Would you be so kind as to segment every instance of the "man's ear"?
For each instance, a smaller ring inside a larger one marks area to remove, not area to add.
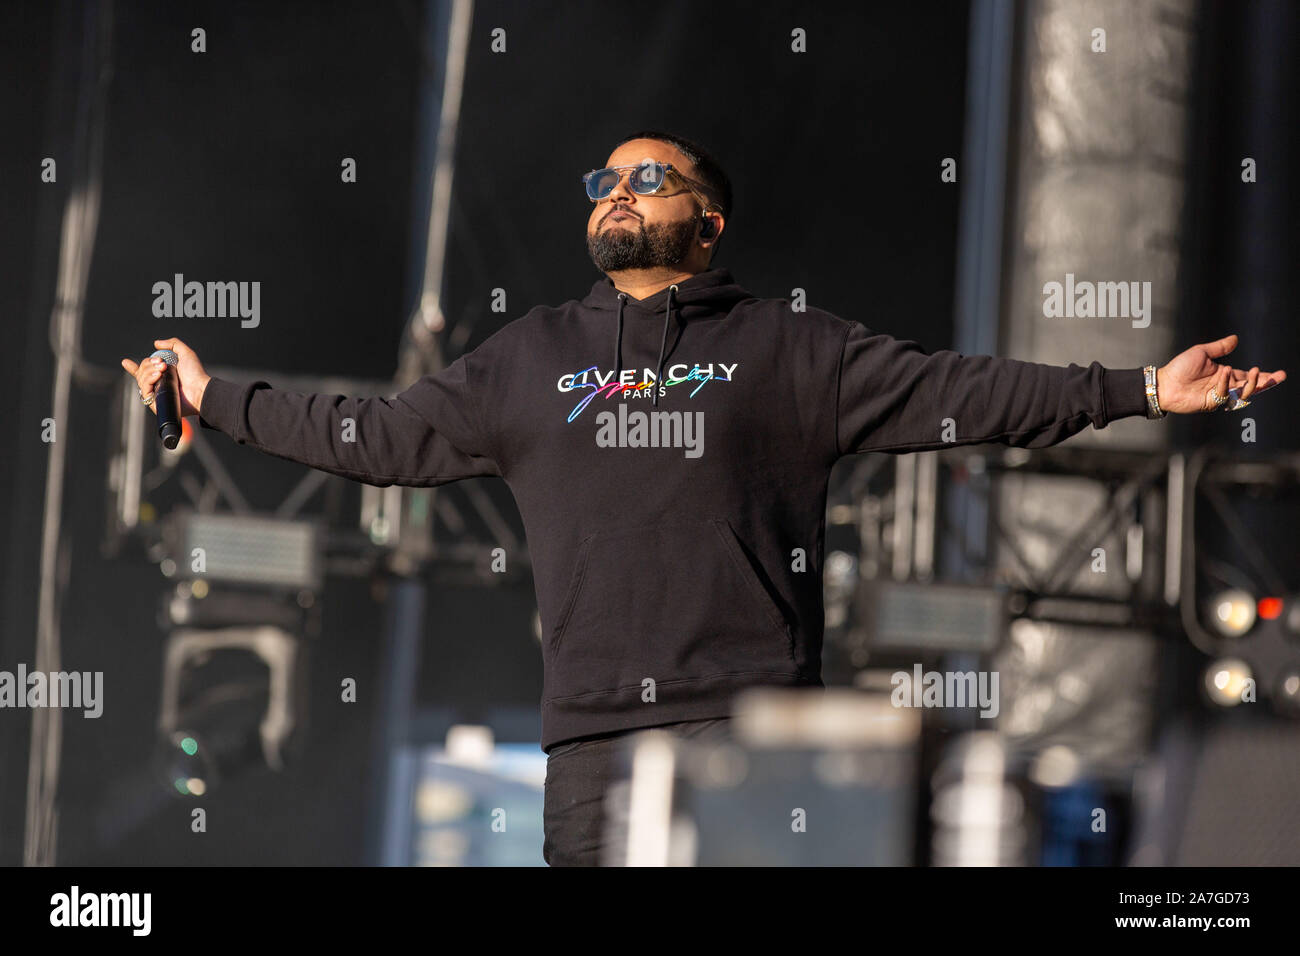
[[[710,269],[720,246],[723,232],[727,223],[720,213],[709,213],[709,221],[712,228],[711,233],[707,238],[702,229],[699,237],[701,242],[708,242],[706,249],[707,259]]]
[[[721,227],[721,216],[717,213],[711,212],[701,214],[699,232],[701,240],[712,240],[718,238]]]

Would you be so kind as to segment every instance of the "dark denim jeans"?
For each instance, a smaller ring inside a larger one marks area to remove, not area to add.
[[[604,837],[604,798],[609,785],[624,778],[618,754],[623,738],[638,731],[627,731],[565,743],[553,748],[548,756],[544,795],[544,859],[551,866],[600,866]],[[731,732],[730,717],[662,725],[653,729],[669,731],[679,736],[712,740],[729,739]]]

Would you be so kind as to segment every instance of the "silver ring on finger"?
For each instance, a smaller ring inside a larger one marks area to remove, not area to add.
[[[1236,411],[1251,404],[1251,402],[1240,397],[1240,389],[1234,388],[1229,391],[1228,399],[1232,402],[1229,404],[1224,404],[1221,408],[1225,411]]]

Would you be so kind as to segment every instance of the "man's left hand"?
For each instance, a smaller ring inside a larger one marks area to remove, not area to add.
[[[1284,381],[1287,377],[1284,369],[1264,374],[1257,366],[1245,371],[1215,361],[1235,350],[1239,338],[1234,334],[1212,342],[1191,347],[1157,370],[1157,396],[1161,410],[1173,413],[1192,413],[1216,410],[1229,401],[1229,389],[1239,389],[1239,400],[1244,401]]]

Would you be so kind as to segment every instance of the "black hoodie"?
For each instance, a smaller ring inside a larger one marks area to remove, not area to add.
[[[630,299],[604,278],[584,300],[533,309],[433,376],[426,376],[392,399],[303,394],[212,378],[202,399],[201,422],[261,451],[374,485],[432,486],[475,476],[501,476],[513,492],[526,529],[543,632],[542,748],[582,736],[728,714],[732,695],[754,685],[821,686],[823,541],[828,476],[838,458],[859,451],[909,452],[988,442],[1039,448],[1147,409],[1141,370],[1053,366],[923,349],[817,309],[793,312],[791,301],[755,298],[722,269],[713,268],[643,300]]]

